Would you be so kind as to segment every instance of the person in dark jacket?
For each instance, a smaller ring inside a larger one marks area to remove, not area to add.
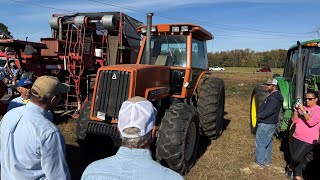
[[[277,89],[277,79],[270,79],[265,83],[265,87],[269,94],[260,107],[257,115],[258,119],[258,125],[256,133],[255,146],[255,161],[258,168],[263,168],[267,165],[271,165],[272,140],[273,135],[276,130],[279,120],[279,113],[282,106],[283,98],[281,94]]]

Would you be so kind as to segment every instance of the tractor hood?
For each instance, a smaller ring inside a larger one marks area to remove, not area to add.
[[[118,115],[119,110],[121,106],[122,102],[132,97],[137,96],[145,97],[151,101],[163,98],[169,96],[170,88],[170,67],[165,66],[151,65],[127,64],[120,65],[107,66],[99,68],[97,76],[96,84],[93,101],[93,107],[94,111],[91,117],[97,117],[101,119],[107,119],[107,117],[111,117],[112,119],[116,119]]]
[[[129,98],[135,96],[147,97],[146,92],[145,92],[148,88],[165,87],[170,87],[170,67],[165,66],[137,64],[124,64],[120,65],[115,65],[103,67],[98,70],[101,71],[111,71],[115,73],[115,75],[113,74],[111,75],[115,77],[117,74],[117,72],[121,72],[125,71],[130,73],[130,79],[131,81],[130,86],[131,92],[129,96]]]

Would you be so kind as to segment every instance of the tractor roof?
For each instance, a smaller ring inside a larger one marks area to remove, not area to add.
[[[307,41],[303,42],[300,42],[301,46],[306,46],[310,45],[311,46],[315,46],[310,44],[315,43],[320,43],[320,39],[314,39],[312,40]],[[297,48],[297,44],[296,44],[292,46],[288,49],[291,50],[289,49],[293,49]]]
[[[194,36],[201,40],[209,40],[213,39],[213,35],[209,32],[200,26],[195,24],[192,24],[183,23],[179,24],[155,24],[151,26],[157,26],[157,32],[162,33],[166,32],[167,33],[171,33],[171,27],[174,26],[189,26],[190,28],[190,32],[192,32]],[[137,31],[141,33],[141,29],[144,28],[146,28],[146,26],[141,26],[137,28]]]

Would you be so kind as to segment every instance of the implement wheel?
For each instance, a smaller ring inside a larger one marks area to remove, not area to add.
[[[156,158],[162,165],[166,166],[183,175],[190,170],[190,168],[195,164],[199,140],[199,121],[198,116],[194,107],[190,105],[182,103],[178,103],[171,106],[163,118],[157,135],[156,150]]]

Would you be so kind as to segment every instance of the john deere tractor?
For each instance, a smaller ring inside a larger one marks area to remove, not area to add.
[[[319,91],[320,85],[320,39],[316,39],[300,43],[299,42],[288,49],[287,56],[283,76],[279,76],[275,77],[278,81],[278,86],[284,99],[282,110],[279,115],[280,123],[279,127],[278,132],[283,141],[282,145],[284,145],[283,149],[285,152],[285,158],[290,158],[291,151],[292,147],[292,134],[294,130],[294,126],[291,125],[291,117],[294,105],[297,102],[305,102],[304,95],[308,90],[312,90]],[[259,107],[267,95],[264,89],[262,84],[258,84],[254,89],[252,93],[251,104],[251,113],[250,124],[251,132],[255,133],[258,125],[257,122],[257,115]]]
[[[280,115],[281,122],[280,129],[281,131],[285,131],[289,128],[291,123],[290,121],[294,103],[298,101],[304,101],[304,95],[308,90],[312,90],[319,91],[320,85],[320,39],[316,39],[300,43],[299,42],[288,49],[287,56],[283,76],[278,76],[274,78],[278,80],[278,85],[282,95],[284,99],[282,111]],[[254,89],[252,93],[251,104],[251,115],[250,122],[251,132],[255,133],[257,126],[257,115],[259,107],[267,95],[262,84],[258,84]]]
[[[150,21],[150,16],[148,16],[148,26],[142,26],[137,29],[143,36],[142,44],[136,64],[126,64],[101,67],[98,71],[93,96],[91,100],[85,104],[83,109],[77,122],[77,138],[79,142],[85,142],[90,141],[89,135],[96,134],[109,137],[113,140],[115,146],[119,145],[119,134],[117,130],[118,115],[122,102],[133,96],[141,96],[146,98],[151,101],[158,111],[156,126],[155,158],[161,163],[182,174],[186,173],[195,163],[198,146],[199,138],[201,134],[206,136],[212,139],[216,139],[222,133],[223,127],[224,101],[225,101],[224,82],[220,79],[208,74],[208,65],[206,41],[212,39],[212,35],[200,26],[193,24],[165,24],[151,25]],[[88,147],[93,149],[96,147]]]

